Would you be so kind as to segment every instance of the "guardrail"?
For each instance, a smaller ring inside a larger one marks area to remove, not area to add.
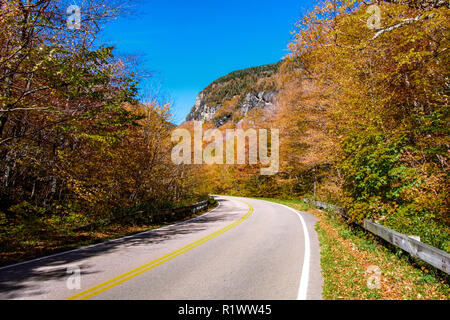
[[[410,255],[423,261],[448,274],[450,274],[450,254],[444,251],[416,240],[407,235],[400,233],[369,220],[365,220],[361,227],[367,231],[383,239],[393,245],[409,253]],[[347,214],[344,208],[318,201],[305,199],[304,201],[322,209],[331,209],[340,214],[347,219],[351,218]]]
[[[191,216],[210,207],[214,202],[209,199],[193,204],[193,205],[176,208],[166,209],[162,209],[148,212],[140,211],[129,214],[123,214],[111,217],[92,223],[81,226],[71,230],[75,232],[93,230],[100,227],[105,226],[120,220],[126,223],[131,221],[139,223],[165,223],[180,220]]]

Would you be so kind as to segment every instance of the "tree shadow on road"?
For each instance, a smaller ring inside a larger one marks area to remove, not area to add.
[[[230,219],[230,210],[224,211],[219,208],[213,212],[213,213],[163,228],[150,231],[127,237],[98,244],[71,252],[62,253],[36,261],[0,269],[0,299],[32,299],[50,293],[52,289],[51,285],[56,281],[65,284],[67,280],[71,275],[66,268],[70,266],[76,266],[80,268],[82,276],[92,274],[101,273],[106,270],[99,270],[97,266],[85,263],[86,259],[107,254],[116,254],[131,247],[156,245],[182,236],[188,234],[198,233],[209,228],[215,223],[228,220]],[[219,199],[219,203],[226,200]],[[69,297],[70,292],[67,288]]]

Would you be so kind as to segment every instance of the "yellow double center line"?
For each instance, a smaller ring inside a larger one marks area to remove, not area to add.
[[[252,214],[254,210],[253,206],[245,202],[244,203],[249,206],[248,212],[242,218],[230,225],[210,235],[173,252],[139,267],[112,279],[66,299],[67,300],[87,300],[125,282],[146,272],[182,254],[195,248],[208,241],[213,239],[234,228],[249,218]]]

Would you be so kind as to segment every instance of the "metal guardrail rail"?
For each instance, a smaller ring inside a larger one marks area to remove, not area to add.
[[[400,233],[369,220],[365,220],[361,227],[386,241],[410,254],[410,255],[423,261],[448,274],[450,274],[450,254],[444,251],[416,240],[407,235]],[[304,201],[310,203],[319,208],[324,209],[331,209],[345,217],[346,219],[350,219],[344,208],[318,201],[305,199]]]

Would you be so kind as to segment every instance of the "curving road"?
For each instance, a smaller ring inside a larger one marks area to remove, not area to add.
[[[198,218],[164,228],[65,253],[7,267],[0,268],[0,299],[17,299],[128,300],[270,300],[321,299],[323,281],[320,268],[320,249],[314,227],[316,219],[308,213],[299,213],[287,207],[266,201],[231,197],[218,197],[219,207]]]

